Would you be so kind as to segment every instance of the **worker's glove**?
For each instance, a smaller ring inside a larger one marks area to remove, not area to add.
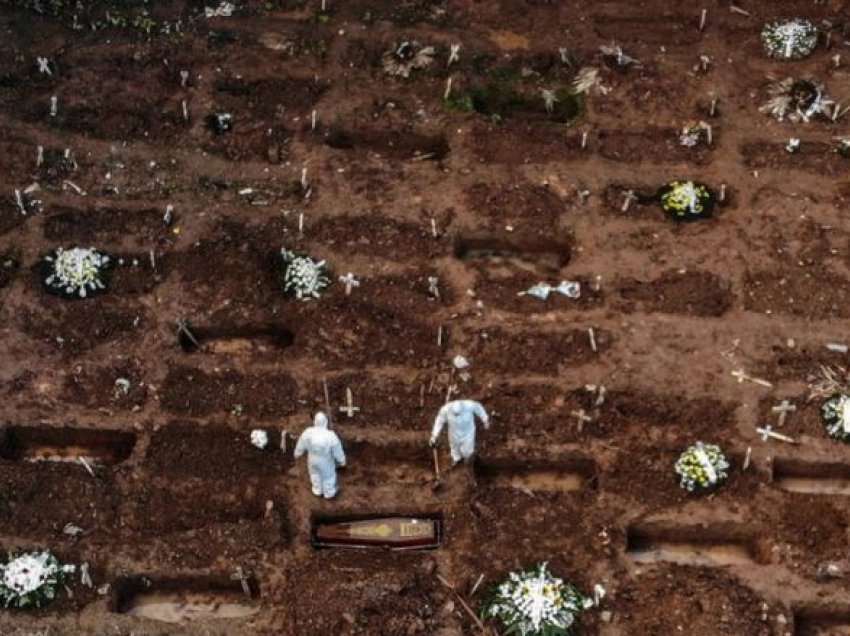
[[[439,444],[438,439],[433,437],[429,439],[429,447],[433,448],[437,448]]]
[[[483,425],[485,429],[485,430],[489,430],[490,426],[490,424],[489,419],[483,421]]]

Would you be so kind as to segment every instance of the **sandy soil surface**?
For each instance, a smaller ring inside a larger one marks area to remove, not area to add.
[[[836,101],[850,104],[850,59],[847,1],[747,0],[728,2],[493,0],[328,0],[241,2],[233,16],[204,18],[203,3],[158,2],[150,17],[159,26],[181,20],[181,34],[145,36],[134,3],[112,3],[112,28],[74,30],[69,8],[50,16],[0,2],[0,372],[5,429],[0,458],[0,547],[49,547],[65,561],[90,563],[94,584],[37,612],[0,614],[2,634],[136,634],[447,635],[480,633],[439,574],[479,611],[484,592],[512,569],[542,562],[588,591],[599,582],[609,595],[583,618],[578,635],[850,634],[848,537],[850,453],[825,435],[806,380],[823,365],[849,362],[824,345],[847,340],[850,164],[829,146],[849,122],[780,123],[759,111],[770,76],[817,77]],[[425,554],[316,550],[309,545],[310,519],[370,513],[440,515],[446,528],[442,548]],[[274,446],[288,445],[325,403],[323,378],[349,458],[339,500],[319,502],[310,494],[303,463],[249,446],[251,428],[268,429]],[[447,474],[442,490],[430,489],[429,425],[448,393],[482,400],[494,426],[481,434],[479,463]],[[46,250],[77,245],[95,246],[122,259],[105,295],[74,303],[43,293],[36,266]],[[281,246],[326,259],[336,276],[352,271],[362,283],[349,297],[337,283],[316,303],[285,299],[273,265]],[[697,440],[721,444],[734,462],[729,482],[708,498],[680,490],[671,466],[683,448]],[[668,220],[652,197],[665,182],[691,177],[727,194],[712,219],[683,225]],[[805,61],[781,63],[763,56],[758,34],[766,20],[805,16],[822,27],[820,47]],[[405,79],[386,75],[382,57],[406,39],[437,48],[434,62]],[[540,89],[565,91],[584,66],[602,67],[609,92],[544,108]],[[580,280],[581,299],[516,296],[533,283]],[[800,444],[760,440],[755,426],[778,423],[772,407],[785,398],[797,407],[780,429]],[[702,119],[713,125],[713,145],[689,149],[677,143],[684,122]],[[625,69],[607,67],[598,47],[616,41],[641,64]],[[204,119],[224,110],[233,114],[233,130],[215,136]],[[103,21],[107,3],[85,3],[77,22]],[[174,321],[183,318],[196,330],[200,349],[180,338]],[[472,361],[465,381],[449,370],[456,353]],[[38,182],[24,217],[13,193]],[[800,154],[784,152],[790,136],[803,139]],[[341,414],[349,388],[359,413]],[[451,44],[460,43],[460,60],[446,68]],[[439,277],[439,299],[428,293],[431,276]],[[236,568],[246,575],[252,598],[245,596]],[[38,57],[49,59],[51,74],[38,72]],[[69,461],[30,461],[45,452]],[[75,458],[91,458],[94,477]],[[740,369],[763,383],[735,379]]]

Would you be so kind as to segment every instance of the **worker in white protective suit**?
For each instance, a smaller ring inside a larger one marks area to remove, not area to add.
[[[298,439],[294,452],[294,456],[297,460],[306,452],[308,456],[308,469],[313,494],[317,496],[323,496],[327,499],[333,498],[337,493],[337,477],[336,472],[337,466],[342,467],[346,465],[346,459],[341,442],[336,433],[328,429],[328,419],[324,412],[319,412],[315,415],[313,425],[305,430]]]
[[[485,429],[489,429],[489,418],[485,409],[479,402],[471,400],[455,400],[444,405],[439,411],[434,423],[430,441],[432,447],[437,446],[438,438],[444,425],[448,423],[448,435],[453,467],[457,465],[463,460],[469,460],[475,452],[475,440],[476,428],[475,417],[479,418],[483,424]]]

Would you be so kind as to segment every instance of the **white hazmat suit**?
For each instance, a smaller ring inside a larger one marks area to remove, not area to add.
[[[439,411],[434,423],[430,441],[431,446],[435,446],[444,425],[448,423],[448,436],[452,460],[456,464],[463,459],[469,459],[475,452],[476,415],[482,422],[485,429],[489,429],[489,418],[487,412],[479,402],[471,400],[455,400],[444,405]]]
[[[313,494],[317,496],[323,496],[327,499],[333,498],[337,493],[337,479],[336,470],[337,466],[345,466],[346,460],[341,442],[336,433],[328,429],[328,419],[324,413],[320,412],[314,416],[314,425],[306,429],[298,439],[294,452],[294,457],[298,460],[306,451],[308,455],[308,469]]]

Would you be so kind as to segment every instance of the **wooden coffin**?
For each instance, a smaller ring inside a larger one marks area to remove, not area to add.
[[[311,530],[311,540],[314,547],[377,548],[396,550],[421,550],[438,548],[441,538],[441,522],[438,518],[418,517],[378,517],[344,520],[320,520],[313,523]]]

